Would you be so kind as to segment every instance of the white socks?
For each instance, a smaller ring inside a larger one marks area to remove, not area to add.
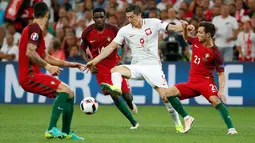
[[[182,123],[181,122],[178,114],[169,102],[168,103],[164,103],[173,120],[175,125],[180,126],[178,125],[182,125]]]
[[[117,86],[117,87],[121,88],[122,78],[121,74],[118,72],[114,72],[111,74],[111,78],[113,85]]]

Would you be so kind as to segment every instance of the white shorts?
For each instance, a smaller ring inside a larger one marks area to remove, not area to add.
[[[120,65],[126,67],[131,71],[131,78],[129,79],[140,80],[146,80],[153,88],[156,87],[168,88],[168,86],[167,82],[165,78],[165,76],[162,70],[162,67],[158,65]]]

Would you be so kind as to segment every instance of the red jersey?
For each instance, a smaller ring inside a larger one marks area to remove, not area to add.
[[[19,48],[18,72],[18,76],[20,81],[26,79],[26,76],[32,75],[31,72],[36,73],[40,73],[40,66],[37,64],[32,63],[26,54],[27,46],[28,43],[31,43],[37,46],[37,47],[36,51],[41,58],[44,58],[45,54],[45,45],[44,38],[42,30],[38,24],[36,23],[32,23],[24,28],[22,32],[20,41]]]
[[[224,66],[222,56],[218,48],[214,45],[215,46],[211,48],[205,47],[199,41],[197,37],[195,38],[189,38],[188,42],[191,43],[192,43],[192,54],[191,63],[189,80],[192,81],[199,81],[207,79],[214,79],[214,70],[216,67],[216,71],[219,72],[224,72]]]
[[[95,24],[92,24],[84,30],[82,34],[81,45],[80,45],[83,50],[86,51],[86,48],[89,47],[93,57],[94,58],[99,55],[102,49],[103,48],[110,44],[111,42],[115,37],[117,35],[118,29],[117,27],[109,24],[106,24],[105,29],[102,31],[97,31],[95,28]],[[108,57],[99,62],[96,66],[99,69],[97,70],[104,69],[110,69],[117,65],[117,63],[120,59],[117,52],[117,49],[115,49]]]

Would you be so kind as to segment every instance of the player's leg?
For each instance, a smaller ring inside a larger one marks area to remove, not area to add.
[[[140,126],[139,125],[135,119],[134,118],[132,114],[127,107],[124,101],[122,100],[121,100],[120,96],[116,96],[112,95],[111,96],[116,106],[126,118],[130,121],[131,125],[132,125],[130,129],[136,129]]]
[[[63,109],[62,122],[62,131],[66,139],[79,140],[83,140],[85,139],[76,135],[72,132],[71,131],[71,124],[73,115],[74,107],[74,93],[65,83],[61,82],[62,83],[58,86],[57,91],[59,93],[54,102],[54,103],[53,107],[55,111],[56,106],[58,110],[61,110],[61,108]]]
[[[125,103],[121,98],[120,96],[117,96],[110,94],[116,106],[119,110],[130,122],[132,126],[131,126],[132,128],[136,126],[138,126],[138,124],[136,120],[134,118],[132,114],[127,107]],[[111,73],[103,72],[96,74],[97,81],[99,84],[103,83],[107,84],[112,85],[111,78]],[[124,93],[129,92],[130,92],[130,90],[126,88],[122,88],[124,92]],[[102,90],[105,95],[109,94],[109,93],[105,91],[102,88]]]
[[[122,77],[129,78],[131,77],[131,72],[127,67],[123,66],[115,66],[115,67],[111,69],[111,80],[113,85],[107,84],[108,83],[103,83],[100,85],[103,90],[108,92],[109,93],[110,93],[115,96],[116,95],[122,95],[121,84],[122,86]]]
[[[204,84],[199,87],[202,87],[198,90],[200,90],[202,95],[217,109],[215,110],[218,110],[225,123],[227,126],[228,130],[228,134],[237,134],[237,132],[234,126],[230,117],[229,111],[228,110],[224,104],[220,101],[217,95],[218,91],[216,87],[216,84],[212,82],[208,82],[210,83],[202,83]]]
[[[126,102],[129,107],[133,113],[137,114],[138,112],[137,106],[131,101],[133,101],[133,97],[131,91],[130,93],[130,88],[128,83],[126,79],[123,79],[122,83],[122,87],[121,88],[123,93],[122,96],[123,98]]]
[[[167,90],[167,94],[166,96],[167,98],[174,108],[184,119],[185,128],[184,131],[187,132],[191,129],[191,127],[194,122],[195,121],[193,117],[187,114],[185,110],[184,110],[182,105],[179,99],[176,98],[178,97],[183,100],[184,99],[191,98],[200,95],[198,92],[192,89],[192,84],[188,83],[183,83],[177,84],[173,86],[168,88]]]

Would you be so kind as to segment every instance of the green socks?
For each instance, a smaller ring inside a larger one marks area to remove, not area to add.
[[[220,104],[217,104],[215,108],[219,111],[222,117],[228,128],[228,129],[233,128],[234,128],[234,126],[231,120],[228,110],[223,103],[218,103]]]
[[[64,111],[62,117],[62,132],[66,133],[67,134],[71,133],[70,132],[71,127],[71,123],[73,114],[74,107],[73,109],[74,100],[74,97],[71,97],[73,98],[67,100],[66,104],[70,105],[69,106],[69,110]]]
[[[172,106],[183,118],[187,116],[188,116],[187,112],[185,111],[180,101],[177,97],[173,96],[169,97],[167,97],[168,101],[170,102]]]
[[[126,116],[126,117],[130,122],[133,126],[135,126],[137,122],[136,121],[133,117],[132,113],[130,112],[123,100],[122,101],[119,97],[115,98],[117,97],[112,97],[113,100],[117,108],[121,111],[124,116]]]
[[[67,104],[66,103],[68,99],[69,95],[69,94],[62,92],[61,91],[55,99],[53,105],[52,112],[50,120],[50,124],[48,128],[48,130],[52,129],[52,128],[57,126],[57,122],[60,116],[63,111],[69,110],[70,106]]]

